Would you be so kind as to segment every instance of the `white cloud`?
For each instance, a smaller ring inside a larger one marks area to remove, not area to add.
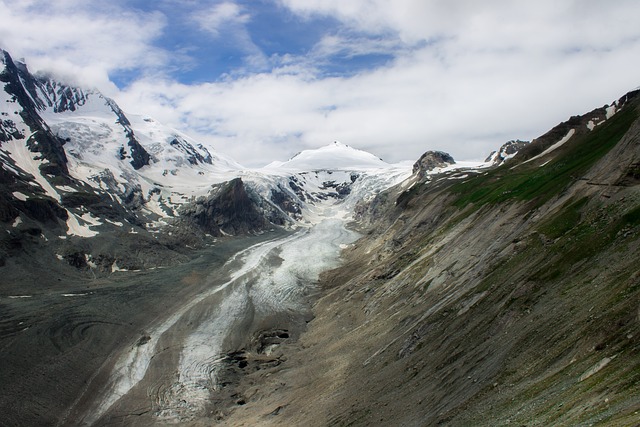
[[[164,16],[158,13],[132,12],[91,2],[31,0],[26,2],[0,0],[0,15],[2,23],[0,30],[0,46],[10,51],[13,56],[25,58],[31,69],[45,69],[90,86],[94,85],[111,91],[115,88],[109,80],[109,73],[116,70],[139,69],[148,70],[158,68],[167,62],[167,52],[151,46],[151,41],[160,34],[166,22]]]
[[[212,6],[205,10],[197,10],[193,15],[193,19],[199,24],[200,28],[218,37],[222,28],[240,24],[245,24],[250,20],[250,16],[238,5],[232,2],[224,2]]]
[[[348,77],[310,79],[308,75],[284,74],[257,74],[230,81],[191,86],[177,85],[160,86],[150,82],[143,87],[133,86],[123,101],[128,105],[156,105],[158,118],[175,126],[190,129],[212,143],[217,149],[251,165],[287,158],[301,149],[320,146],[336,139],[372,152],[389,161],[414,159],[427,149],[441,149],[451,152],[457,159],[482,158],[509,138],[533,138],[570,116],[600,105],[634,87],[637,80],[634,70],[626,67],[629,58],[637,57],[640,50],[636,45],[626,51],[603,56],[598,53],[558,61],[518,54],[496,53],[488,54],[459,52],[459,56],[443,61],[436,50],[426,47],[398,60],[386,67]],[[151,101],[129,103],[127,98],[139,93],[154,93],[160,97],[173,96],[165,108],[158,107],[159,103]],[[612,79],[612,69],[617,77]]]
[[[621,0],[613,2],[604,2],[596,0],[568,0],[561,2],[547,0],[535,2],[515,2],[504,0],[489,0],[480,2],[472,0],[350,0],[277,0],[283,5],[302,16],[322,15],[333,17],[343,22],[348,27],[375,34],[384,31],[394,31],[405,41],[429,40],[453,35],[466,45],[489,49],[510,44],[533,47],[537,46],[553,49],[576,45],[592,46],[596,45],[605,46],[614,45],[629,36],[637,36],[636,18],[640,6],[635,0]]]
[[[319,16],[334,18],[340,26],[329,26],[316,45],[309,48],[305,56],[288,53],[268,57],[256,46],[248,25],[258,16],[247,1],[243,6],[227,1],[211,7],[209,2],[188,1],[181,16],[128,9],[124,0],[107,7],[98,2],[28,0],[10,3],[0,0],[0,45],[17,57],[24,55],[32,68],[51,68],[108,89],[126,111],[148,114],[207,142],[245,164],[254,165],[286,159],[298,151],[338,140],[370,151],[388,161],[415,159],[428,148],[448,151],[458,159],[481,158],[510,138],[535,138],[560,121],[603,104],[640,84],[640,29],[635,18],[640,15],[640,3],[634,0],[600,1],[547,1],[529,2],[449,0],[277,0],[295,14],[287,19],[312,19]],[[197,19],[199,27],[211,36],[195,31],[191,43],[233,43],[245,59],[243,69],[207,83],[185,84],[172,80],[164,70],[176,62],[166,50],[155,46],[174,19]],[[343,77],[324,74],[325,66],[338,59],[370,54],[391,55],[393,59],[374,69],[364,67]],[[110,72],[132,69],[141,74],[126,88],[119,91],[107,80]],[[169,4],[175,0],[163,0],[158,4]]]

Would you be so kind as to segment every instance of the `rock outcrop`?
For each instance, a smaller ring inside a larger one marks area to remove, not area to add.
[[[486,163],[491,163],[494,165],[498,166],[515,156],[518,152],[524,148],[530,143],[529,141],[515,140],[511,140],[502,145],[499,150],[491,152],[485,160]]]
[[[258,207],[256,202],[258,198],[255,195],[251,197],[240,177],[227,182],[216,186],[207,197],[201,197],[193,203],[187,204],[181,209],[179,222],[192,222],[206,232],[214,236],[219,236],[223,234],[236,235],[262,231],[270,225]]]
[[[437,168],[443,168],[455,164],[455,161],[452,156],[447,153],[440,151],[428,151],[423,154],[413,166],[413,173],[417,175],[419,178],[423,178],[430,172]]]

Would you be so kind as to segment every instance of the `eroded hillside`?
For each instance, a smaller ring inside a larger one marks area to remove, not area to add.
[[[315,318],[299,342],[283,350],[288,359],[282,366],[252,372],[244,379],[242,404],[229,414],[227,425],[404,425],[528,425],[635,425],[640,419],[640,139],[637,91],[622,98],[615,106],[570,119],[537,140],[510,161],[493,170],[472,174],[452,172],[428,183],[417,182],[409,190],[388,190],[359,212],[366,236],[345,252],[345,264],[324,277],[325,294],[315,306]]]

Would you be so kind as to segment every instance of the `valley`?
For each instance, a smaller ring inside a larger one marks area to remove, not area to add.
[[[116,273],[105,278],[94,278],[53,269],[42,271],[37,281],[12,282],[21,288],[3,292],[0,302],[2,313],[2,325],[1,380],[4,385],[0,398],[4,424],[10,425],[55,425],[78,416],[104,384],[119,354],[133,347],[148,335],[151,327],[209,288],[228,279],[229,271],[224,265],[232,255],[274,235],[225,241],[203,251],[190,261],[174,268],[135,272]]]
[[[354,426],[637,425],[640,416],[640,90],[631,91],[610,104],[567,119],[532,141],[509,140],[482,161],[458,162],[445,152],[428,150],[416,161],[389,164],[372,154],[337,141],[252,170],[147,116],[130,116],[98,91],[67,86],[45,75],[35,75],[3,50],[0,134],[0,410],[3,425],[25,425]]]

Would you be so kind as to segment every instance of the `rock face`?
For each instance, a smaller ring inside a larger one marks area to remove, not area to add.
[[[68,178],[67,159],[63,147],[64,141],[55,136],[39,114],[39,110],[44,109],[44,102],[38,97],[34,97],[36,85],[44,83],[37,80],[31,75],[23,64],[16,65],[8,53],[0,50],[3,60],[4,69],[0,74],[0,82],[4,82],[4,90],[18,106],[22,107],[19,112],[19,118],[29,127],[31,134],[25,143],[32,152],[40,153],[41,158],[46,161],[41,163],[40,169],[43,174],[55,176],[65,180]],[[3,118],[1,132],[2,138],[6,143],[10,138],[22,139],[26,136],[16,129],[14,120]]]
[[[204,231],[218,237],[223,233],[235,235],[261,231],[270,225],[262,212],[258,209],[255,196],[251,198],[241,178],[237,178],[218,186],[206,197],[202,197],[192,204],[186,205],[180,212],[181,220],[192,221]]]
[[[455,161],[452,156],[447,153],[440,151],[426,151],[413,166],[413,173],[422,178],[429,172],[437,168],[443,168],[455,164]]]
[[[515,140],[511,140],[501,146],[499,150],[491,152],[485,160],[486,163],[491,163],[496,166],[500,165],[509,159],[515,156],[518,152],[524,148],[530,143],[529,141]]]
[[[138,170],[144,166],[149,165],[151,157],[147,151],[143,148],[137,139],[132,128],[129,120],[124,113],[113,100],[108,99],[107,103],[117,117],[117,122],[124,128],[125,134],[128,140],[129,154],[124,147],[121,147],[120,152],[121,161],[127,158],[131,158],[130,162],[134,169]]]

